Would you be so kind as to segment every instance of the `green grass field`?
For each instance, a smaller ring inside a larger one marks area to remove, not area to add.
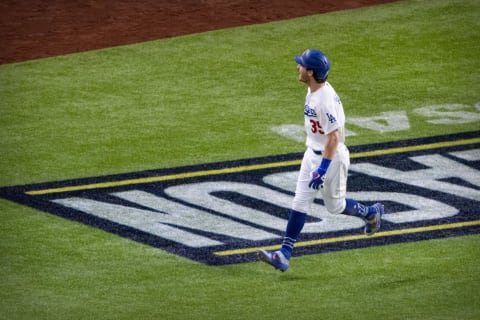
[[[437,0],[433,1],[402,1],[390,4],[245,27],[235,28],[83,53],[0,66],[0,186],[9,186],[282,154],[303,151],[304,143],[273,133],[272,127],[288,124],[301,124],[305,87],[298,82],[293,56],[312,46],[325,51],[333,62],[329,80],[341,96],[348,118],[376,117],[383,112],[405,112],[409,128],[393,132],[381,132],[350,123],[346,127],[356,134],[348,137],[347,144],[355,145],[478,130],[480,79],[480,2],[473,0]],[[288,273],[280,274],[258,262],[218,267],[206,266],[90,227],[25,207],[2,199],[0,203],[0,319],[276,319],[280,318],[319,319],[480,319],[480,237],[476,235],[378,247],[294,258]],[[419,108],[440,105],[458,105],[441,113],[420,112]]]

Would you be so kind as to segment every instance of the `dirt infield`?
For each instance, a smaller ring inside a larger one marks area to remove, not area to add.
[[[399,1],[395,0],[262,0],[109,0],[102,1],[90,0],[6,0],[0,2],[0,33],[1,39],[0,64],[10,63],[134,43],[224,28],[286,19],[338,10],[358,8],[364,6]]]

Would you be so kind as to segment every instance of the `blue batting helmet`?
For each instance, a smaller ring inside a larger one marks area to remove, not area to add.
[[[330,68],[330,62],[327,56],[323,52],[313,49],[308,49],[301,55],[295,55],[295,61],[299,64],[306,68],[306,69],[313,70],[316,76],[316,81],[325,81],[328,75]]]

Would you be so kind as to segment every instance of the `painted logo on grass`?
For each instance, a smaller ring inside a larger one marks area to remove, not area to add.
[[[254,261],[257,248],[275,249],[279,247],[286,224],[288,211],[292,200],[302,153],[219,163],[58,182],[1,188],[0,196],[37,209],[73,220],[207,264],[216,265]],[[313,206],[295,250],[296,255],[310,254],[408,241],[463,235],[480,232],[480,131],[454,135],[356,147],[351,147],[351,163],[347,195],[365,203],[384,202],[386,209],[382,230],[371,238],[362,235],[363,223],[359,218],[342,215],[333,215],[327,212],[319,196]]]

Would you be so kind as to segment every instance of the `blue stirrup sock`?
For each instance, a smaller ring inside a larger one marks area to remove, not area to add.
[[[289,214],[289,218],[286,229],[286,233],[282,243],[281,251],[287,259],[290,259],[291,257],[294,245],[305,223],[306,215],[305,213],[299,212],[292,209]]]
[[[353,199],[347,198],[346,201],[346,207],[343,213],[343,214],[355,216],[368,220],[375,214],[376,214],[376,210],[375,208],[370,206],[366,206],[360,203]]]

